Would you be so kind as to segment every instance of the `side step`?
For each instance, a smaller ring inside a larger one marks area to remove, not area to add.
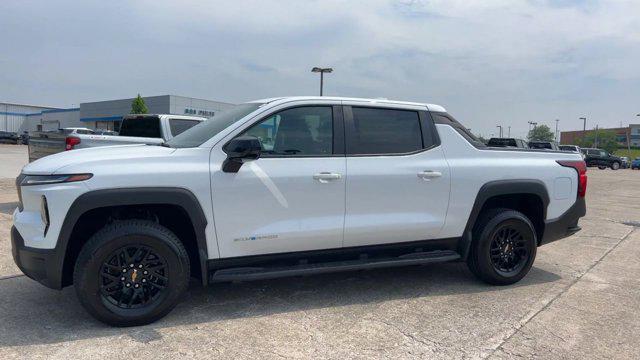
[[[378,258],[372,259],[362,258],[357,260],[353,260],[306,264],[301,264],[283,267],[243,267],[229,268],[217,270],[210,275],[210,282],[259,280],[284,277],[337,272],[380,268],[395,267],[453,261],[458,260],[461,258],[457,252],[448,250],[440,250],[436,251],[411,253],[391,258]]]

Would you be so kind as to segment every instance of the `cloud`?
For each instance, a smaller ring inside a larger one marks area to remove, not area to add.
[[[10,85],[0,89],[0,99],[65,105],[90,100],[125,97],[138,92],[151,95],[169,93],[235,102],[281,95],[316,94],[318,77],[310,72],[311,66],[332,66],[336,70],[326,78],[326,93],[349,96],[366,96],[441,103],[475,131],[490,135],[498,124],[511,127],[514,133],[524,137],[530,119],[551,125],[560,117],[560,128],[575,128],[578,117],[588,114],[593,126],[612,126],[631,121],[637,112],[637,90],[640,83],[640,15],[640,2],[631,1],[564,0],[494,1],[433,0],[279,1],[251,0],[234,2],[148,0],[131,2],[53,2],[41,1],[0,3],[0,29],[6,42],[0,57],[0,81]]]

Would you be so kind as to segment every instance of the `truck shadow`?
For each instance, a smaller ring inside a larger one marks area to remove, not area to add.
[[[488,286],[476,280],[462,263],[450,263],[400,268],[383,269],[240,283],[221,283],[205,288],[194,282],[185,298],[168,316],[153,324],[131,329],[113,328],[96,321],[83,310],[76,298],[74,288],[67,288],[62,291],[49,290],[24,276],[0,280],[0,347],[49,344],[127,334],[135,341],[146,343],[163,338],[158,329],[185,325],[231,321],[235,319],[260,317],[290,312],[330,308],[338,308],[351,305],[373,305],[395,300],[423,298],[447,296],[456,297],[468,296],[477,299],[479,295],[496,298],[505,292],[511,292],[513,297],[530,297],[531,293],[519,288],[554,283],[562,278],[556,274],[534,267],[526,278],[517,284],[505,287]]]

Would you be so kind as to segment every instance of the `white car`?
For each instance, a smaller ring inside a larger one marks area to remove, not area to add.
[[[164,316],[176,305],[193,275],[204,284],[220,281],[250,280],[317,273],[466,260],[475,276],[488,283],[502,286],[519,281],[531,268],[538,246],[570,235],[579,230],[578,219],[585,215],[586,165],[579,154],[486,147],[439,105],[381,100],[325,97],[293,97],[261,100],[238,105],[178,135],[163,146],[135,145],[81,149],[48,156],[25,166],[17,181],[21,201],[13,216],[12,240],[14,260],[26,275],[56,290],[73,284],[82,305],[99,320],[118,326],[147,324]]]

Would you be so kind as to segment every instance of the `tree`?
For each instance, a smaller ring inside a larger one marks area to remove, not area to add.
[[[131,108],[131,114],[144,114],[148,113],[148,108],[147,108],[143,98],[142,98],[139,93],[136,98],[132,101]]]
[[[618,147],[617,137],[615,132],[607,130],[598,130],[589,132],[585,137],[581,138],[577,141],[577,145],[581,147],[594,147],[602,149],[610,153],[612,153],[616,151]]]
[[[531,130],[530,130],[527,137],[528,141],[554,141],[555,135],[547,125],[540,125],[535,127]]]

